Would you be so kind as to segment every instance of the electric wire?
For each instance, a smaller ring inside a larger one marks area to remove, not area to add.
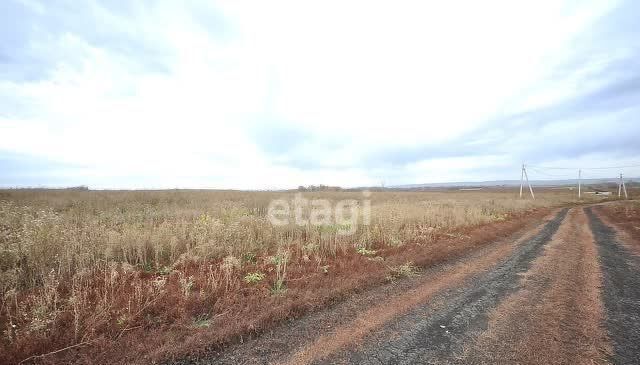
[[[613,169],[634,168],[640,168],[640,165],[613,166],[601,167],[553,167],[547,166],[529,165],[525,164],[525,167],[529,167],[534,168],[552,170],[580,170],[578,169],[585,170],[602,170]]]

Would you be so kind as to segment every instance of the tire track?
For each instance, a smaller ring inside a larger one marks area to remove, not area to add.
[[[602,280],[597,248],[587,217],[582,209],[572,209],[550,243],[545,246],[543,254],[535,260],[530,270],[523,275],[521,289],[507,297],[490,315],[488,330],[479,334],[464,354],[464,363],[489,364],[608,364],[611,347],[604,328],[604,307],[600,288]]]
[[[476,276],[465,285],[455,288],[450,288],[425,304],[397,318],[375,334],[366,338],[366,344],[356,349],[345,350],[314,362],[324,364],[346,363],[359,364],[393,364],[434,363],[453,362],[452,354],[459,353],[474,331],[485,329],[487,324],[487,313],[498,305],[504,297],[518,289],[520,285],[520,274],[527,271],[534,259],[538,257],[545,244],[549,242],[565,219],[568,209],[564,209],[535,236],[515,249],[509,257],[489,271]],[[293,362],[291,363],[306,363],[307,361]]]
[[[640,258],[631,254],[625,246],[619,242],[613,229],[606,225],[602,221],[592,208],[588,207],[585,211],[589,219],[589,224],[594,234],[599,252],[601,268],[603,272],[603,296],[606,318],[606,324],[613,347],[612,361],[617,364],[640,364]]]

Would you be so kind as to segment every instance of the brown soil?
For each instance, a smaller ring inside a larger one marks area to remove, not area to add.
[[[598,252],[584,212],[580,209],[572,209],[566,220],[533,266],[522,278],[522,289],[505,299],[502,304],[491,313],[488,330],[481,333],[465,354],[469,362],[479,363],[562,364],[583,364],[606,363],[611,350],[603,327],[603,306],[600,296],[601,274],[598,262]]]

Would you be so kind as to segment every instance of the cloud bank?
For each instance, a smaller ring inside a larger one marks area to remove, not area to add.
[[[502,179],[519,178],[519,163],[583,167],[638,164],[640,160],[640,62],[640,27],[637,22],[640,6],[635,1],[540,1],[526,4],[509,1],[428,3],[408,2],[393,6],[369,2],[340,2],[304,3],[297,1],[256,2],[160,1],[145,4],[113,1],[90,1],[79,4],[63,1],[10,0],[0,3],[0,186],[66,186],[83,184],[98,188],[145,188],[202,187],[252,189],[286,188],[311,184],[351,186]],[[627,169],[626,174],[639,176],[640,169]]]

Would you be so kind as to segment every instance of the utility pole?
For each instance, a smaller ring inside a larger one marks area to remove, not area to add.
[[[581,199],[581,169],[579,169],[578,174],[578,199]]]
[[[526,166],[524,164],[523,167],[523,173],[530,191],[532,198],[533,199],[535,200],[535,196],[530,182],[528,178],[528,175],[526,170]]]
[[[626,188],[623,178],[622,174],[620,174],[620,180],[623,191],[624,191],[625,199],[628,199],[627,191]]]
[[[525,169],[525,166],[526,165],[522,164],[521,169],[520,190],[519,193],[519,197],[522,198],[523,192],[524,173]]]
[[[622,174],[620,174],[618,186],[618,196],[620,199],[621,195],[622,181]]]

